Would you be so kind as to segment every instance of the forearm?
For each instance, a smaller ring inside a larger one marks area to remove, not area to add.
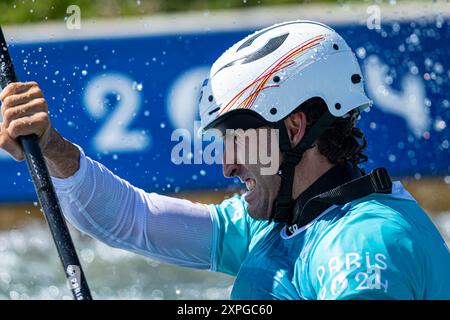
[[[74,173],[80,168],[80,152],[78,148],[69,141],[64,138],[54,129],[50,129],[48,139],[46,144],[43,148],[43,153],[51,176],[59,178],[66,178],[74,175]]]
[[[150,194],[131,185],[126,181],[116,176],[101,164],[86,157],[80,152],[80,168],[75,175],[65,179],[54,178],[55,187],[64,213],[70,222],[82,231],[112,246],[128,250],[174,264],[199,268],[209,268],[210,264],[212,233],[212,222],[208,209],[205,205],[197,204],[184,200],[161,196],[154,193]]]

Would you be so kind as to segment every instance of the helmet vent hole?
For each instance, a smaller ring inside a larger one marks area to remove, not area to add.
[[[213,97],[211,94],[208,98],[209,102],[212,102],[213,101]]]
[[[335,105],[335,109],[340,110],[341,108],[341,104],[340,103],[336,103]]]
[[[270,111],[271,114],[274,115],[277,113],[277,109],[275,108],[271,108]]]
[[[361,82],[361,78],[362,79],[360,75],[358,74],[353,74],[351,77],[351,79],[352,83],[356,84]]]
[[[339,46],[337,44],[333,44],[333,49],[338,50],[339,50]]]
[[[210,115],[211,115],[216,112],[220,110],[220,107],[218,107],[214,109],[207,113]]]
[[[273,82],[278,83],[280,81],[280,77],[279,76],[275,76],[274,78],[273,76]]]

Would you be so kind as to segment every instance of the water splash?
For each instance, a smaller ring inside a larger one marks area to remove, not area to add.
[[[228,299],[234,278],[212,272],[171,266],[121,250],[108,247],[100,242],[83,235],[71,228],[71,232],[94,299]],[[66,286],[64,275],[53,243],[46,225],[35,222],[20,229],[0,231],[0,299],[72,299],[71,293]]]

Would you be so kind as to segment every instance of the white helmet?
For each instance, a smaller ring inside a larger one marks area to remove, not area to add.
[[[293,217],[292,212],[293,206],[292,193],[293,179],[296,165],[300,162],[305,151],[313,146],[314,141],[328,128],[337,117],[345,117],[351,110],[361,110],[373,104],[364,93],[361,71],[355,56],[342,37],[326,25],[315,22],[298,20],[279,24],[258,31],[237,43],[220,56],[212,66],[209,78],[204,81],[200,101],[200,114],[203,129],[215,128],[223,131],[227,129],[248,129],[270,124],[279,130],[280,149],[283,154],[283,160],[277,173],[282,179],[270,219],[278,221],[292,222]],[[284,119],[304,103],[313,98],[321,98],[326,104],[328,109],[306,133],[298,145],[291,147]]]
[[[240,122],[249,129],[249,122],[261,125],[265,122],[276,122],[286,117],[304,102],[313,97],[320,97],[325,101],[331,114],[337,117],[343,116],[353,109],[363,109],[370,106],[371,102],[364,93],[361,71],[355,56],[342,37],[329,27],[323,24],[311,21],[297,20],[274,25],[258,31],[248,36],[234,45],[222,54],[212,66],[209,77],[203,84],[200,105],[202,128],[206,129],[219,126],[234,113],[242,115],[232,126],[240,126]]]

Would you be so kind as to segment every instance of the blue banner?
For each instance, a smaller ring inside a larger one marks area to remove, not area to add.
[[[211,64],[227,48],[254,30],[190,34],[48,42],[12,45],[10,49],[20,80],[35,80],[41,85],[49,105],[53,125],[63,136],[83,147],[87,155],[100,161],[116,174],[145,190],[160,192],[175,192],[197,189],[214,190],[235,184],[234,179],[223,179],[220,165],[176,165],[171,162],[171,150],[178,142],[170,140],[174,128],[193,130],[193,122],[198,119],[197,104],[201,85]],[[384,24],[381,30],[368,30],[366,26],[340,25],[335,28],[356,52],[365,77],[367,92],[375,104],[368,113],[363,114],[359,124],[365,133],[368,141],[367,153],[370,159],[366,166],[366,170],[385,165],[394,176],[413,176],[448,175],[450,171],[449,135],[450,106],[449,87],[450,67],[450,28],[447,22],[421,21]],[[13,161],[4,153],[0,153],[1,177],[0,202],[34,201],[35,196],[25,164]]]

